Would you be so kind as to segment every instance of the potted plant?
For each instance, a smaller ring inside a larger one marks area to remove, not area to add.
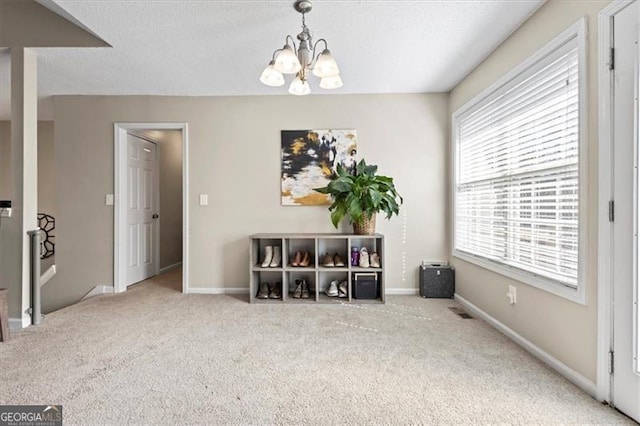
[[[398,193],[394,185],[393,178],[376,174],[378,168],[377,165],[368,165],[363,158],[357,165],[353,174],[349,173],[342,165],[338,164],[336,174],[326,187],[315,188],[315,191],[325,194],[329,194],[332,198],[333,202],[329,208],[333,225],[337,228],[341,220],[347,215],[353,225],[355,234],[364,235],[371,235],[375,233],[375,226],[376,214],[380,212],[384,213],[387,219],[399,214],[399,206],[403,203],[403,199]]]

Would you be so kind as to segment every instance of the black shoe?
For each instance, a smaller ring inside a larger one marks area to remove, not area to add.
[[[306,280],[302,280],[302,286],[301,297],[302,299],[306,299],[310,298],[309,286]]]
[[[269,299],[280,299],[281,297],[281,284],[282,283],[278,282],[273,285],[272,285],[270,290],[271,290],[268,296]]]
[[[267,299],[269,295],[269,284],[266,282],[262,282],[260,285],[258,295],[257,293],[257,298],[260,299]]]

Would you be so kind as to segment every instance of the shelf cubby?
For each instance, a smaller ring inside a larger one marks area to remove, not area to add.
[[[283,274],[282,269],[276,271],[276,270],[264,268],[266,270],[254,270],[251,272],[252,278],[256,284],[251,290],[250,297],[251,302],[264,303],[281,303],[284,299],[284,295]],[[277,299],[259,299],[257,296],[260,286],[263,281],[271,285],[276,285],[280,282],[281,297]]]

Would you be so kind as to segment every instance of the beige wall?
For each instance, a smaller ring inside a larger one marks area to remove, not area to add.
[[[191,287],[218,288],[246,288],[248,284],[248,235],[258,232],[334,232],[326,207],[281,207],[280,202],[280,131],[284,129],[329,128],[357,128],[360,145],[359,154],[380,167],[380,172],[395,177],[399,190],[406,199],[400,216],[390,221],[378,220],[378,230],[387,236],[388,289],[416,288],[417,267],[422,259],[446,259],[447,238],[444,226],[446,207],[446,161],[445,154],[448,126],[448,95],[399,95],[312,96],[300,98],[290,96],[228,97],[133,97],[60,96],[54,98],[57,184],[60,189],[57,194],[57,275],[44,289],[45,310],[56,309],[77,300],[96,285],[111,285],[113,281],[113,208],[104,204],[104,194],[113,192],[113,122],[189,122],[190,259]],[[209,207],[198,206],[198,194],[209,193]]]
[[[53,121],[38,121],[38,212],[50,214],[55,217],[55,175]],[[10,132],[10,121],[0,121],[0,199],[11,199],[11,191]]]
[[[11,199],[12,190],[11,185],[11,156],[10,158],[11,150],[11,130],[9,121],[0,121],[0,200]]]
[[[597,300],[597,136],[598,132],[597,121],[597,14],[610,1],[586,1],[580,2],[551,0],[541,7],[534,15],[452,91],[450,101],[451,113],[460,107],[582,17],[587,16],[588,40],[588,172],[586,184],[589,196],[586,217],[580,218],[586,221],[587,233],[586,276],[585,280],[587,304],[583,306],[476,266],[467,262],[453,258],[452,262],[456,268],[456,290],[463,297],[540,347],[594,383],[596,379]],[[516,284],[518,293],[518,304],[511,306],[507,304],[505,296],[509,284]]]
[[[20,318],[21,295],[18,282],[16,266],[17,247],[19,240],[13,227],[8,226],[11,219],[2,217],[0,227],[0,288],[9,288],[8,300],[9,306],[9,314],[11,318]],[[11,200],[13,192],[12,183],[11,154],[11,126],[9,121],[0,121],[0,199],[5,200]]]
[[[38,212],[44,212],[45,207],[55,218],[55,173],[53,159],[53,122],[38,121]],[[15,270],[15,257],[16,253],[15,244],[10,242],[15,240],[15,232],[11,232],[7,224],[16,218],[2,218],[5,223],[0,226],[0,239],[3,243],[0,249],[0,272],[0,288],[17,288],[15,273],[6,272]],[[0,199],[13,200],[11,183],[12,179],[11,156],[10,121],[0,121]],[[19,318],[19,306],[21,298],[17,291],[10,291],[10,317]]]
[[[55,217],[55,167],[53,141],[53,121],[38,121],[38,212],[50,214]],[[11,133],[11,121],[0,121],[0,199],[5,200],[11,200],[11,141],[10,137]]]
[[[160,195],[160,268],[168,267],[182,261],[182,229],[183,225],[182,214],[182,173],[183,169],[182,164],[183,158],[182,131],[163,131],[158,138]]]
[[[54,143],[53,122],[49,121],[40,121],[38,124],[38,212],[48,214],[54,217],[56,212],[55,205],[55,195],[56,191],[55,176]]]

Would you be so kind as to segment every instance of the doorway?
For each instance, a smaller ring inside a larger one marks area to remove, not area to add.
[[[156,275],[181,268],[182,282],[181,289],[183,293],[188,292],[188,184],[188,136],[186,123],[114,123],[115,176],[114,195],[114,292],[123,292],[131,285]]]
[[[609,328],[600,330],[601,334],[608,334],[609,356],[609,400],[612,405],[635,420],[640,422],[640,365],[638,357],[640,350],[640,324],[638,314],[640,251],[638,235],[640,228],[640,148],[638,136],[639,112],[638,92],[640,79],[639,67],[640,3],[613,3],[617,9],[608,15],[606,25],[601,25],[600,31],[610,30],[611,39],[608,44],[612,49],[608,82],[603,99],[611,101],[601,124],[608,132],[600,142],[605,145],[609,141],[610,162],[604,165],[609,174],[609,189],[606,193],[610,194],[609,213],[610,252],[606,254],[610,268],[606,279],[599,282],[603,289],[602,295],[607,301],[609,311],[600,308],[601,319],[610,321]],[[607,252],[608,245],[601,239],[600,251]],[[609,294],[603,293],[608,288]]]

